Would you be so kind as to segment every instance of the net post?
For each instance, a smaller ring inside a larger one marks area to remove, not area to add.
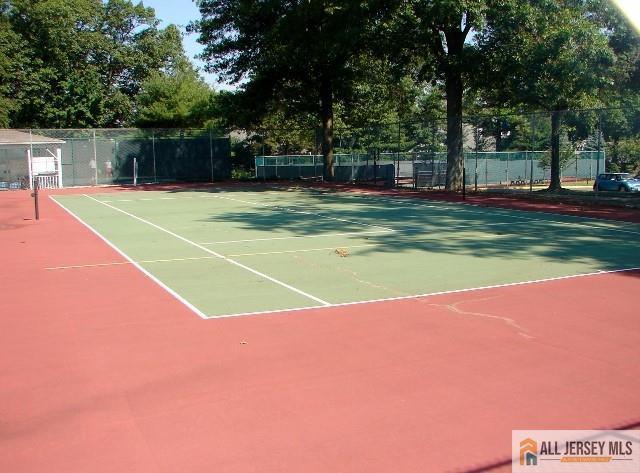
[[[33,191],[32,195],[34,198],[34,202],[35,220],[39,220],[40,215],[39,210],[39,180],[35,178],[35,182],[33,183],[33,187],[34,193]]]

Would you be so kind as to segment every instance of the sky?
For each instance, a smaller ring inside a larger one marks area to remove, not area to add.
[[[215,76],[204,72],[204,64],[199,60],[194,57],[201,52],[203,48],[197,41],[197,34],[186,34],[186,27],[190,21],[195,20],[200,18],[199,11],[193,0],[142,0],[144,6],[153,8],[156,14],[156,18],[162,21],[161,27],[165,27],[170,24],[175,24],[180,27],[183,33],[183,44],[187,55],[200,70],[202,75],[208,83],[214,86],[216,90],[229,90],[233,88],[227,85],[218,83]]]
[[[613,0],[617,5],[629,19],[633,26],[635,27],[636,31],[640,32],[640,2],[637,0]]]

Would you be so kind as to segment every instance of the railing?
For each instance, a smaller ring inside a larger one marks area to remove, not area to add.
[[[55,189],[61,187],[59,180],[59,176],[56,174],[45,174],[43,175],[35,175],[33,180],[37,180],[39,188],[44,189]]]

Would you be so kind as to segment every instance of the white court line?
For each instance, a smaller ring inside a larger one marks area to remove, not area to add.
[[[384,230],[375,230],[371,231],[346,232],[340,233],[328,233],[312,235],[292,236],[282,237],[260,238],[251,239],[231,240],[208,242],[200,242],[201,245],[225,244],[236,243],[252,242],[265,241],[272,241],[296,239],[311,238],[317,238],[338,236],[361,235],[379,234],[388,233],[393,233],[392,231]]]
[[[76,269],[87,268],[100,267],[104,267],[122,265],[127,265],[131,264],[131,261],[124,261],[120,262],[99,263],[79,265],[71,265],[65,266],[49,267],[43,268],[46,270],[53,270]]]
[[[208,317],[196,307],[176,292],[146,270],[121,250],[104,237],[78,216],[54,198],[54,196],[49,196],[53,201],[99,238],[115,251],[122,256],[149,278],[165,290],[176,299],[203,319],[207,319]]]
[[[613,270],[604,270],[586,273],[525,281],[467,288],[442,291],[412,295],[383,298],[351,302],[337,303],[326,306],[299,307],[290,309],[272,310],[249,312],[228,314],[209,317],[213,319],[248,316],[252,316],[304,311],[310,310],[362,305],[377,303],[416,299],[420,299],[434,296],[452,294],[471,292],[510,287],[530,285],[563,280],[602,275],[635,271],[640,271],[640,267]]]
[[[158,225],[112,205],[105,203],[86,194],[82,194],[86,197],[100,204],[117,211],[168,234],[205,252],[252,273],[298,294],[315,301],[323,305],[330,305],[330,303],[279,280],[256,270],[192,241]]]
[[[231,257],[269,255],[295,253],[308,252],[313,252],[325,250],[334,250],[338,248],[358,248],[374,246],[379,246],[376,244],[363,244],[361,245],[338,246],[318,248],[289,250],[264,252],[229,254],[224,256]],[[113,262],[63,266],[51,267],[43,268],[46,270],[58,270],[103,267],[133,264],[129,261]],[[170,262],[178,262],[200,260],[215,259],[218,257],[212,256],[204,256],[200,257],[173,258],[167,259],[140,260],[136,262],[140,264]]]
[[[164,197],[150,198],[128,199],[117,199],[101,200],[101,202],[110,203],[124,202],[145,201],[168,200],[175,200],[192,199],[195,197],[189,196],[185,196],[183,197]]]
[[[108,266],[123,265],[127,265],[132,263],[129,261],[125,261],[123,262],[119,262],[99,263],[79,265],[74,265],[53,267],[49,267],[43,268],[46,270],[52,270],[75,269],[98,267]],[[145,263],[175,262],[197,260],[212,259],[216,258],[213,256],[204,256],[200,257],[194,257],[178,258],[164,259],[142,260],[136,262],[142,264]]]
[[[285,254],[292,253],[313,252],[327,250],[335,250],[338,248],[360,248],[364,247],[379,246],[375,244],[363,244],[359,245],[333,247],[315,248],[309,249],[287,250],[280,251],[262,252],[251,253],[231,254],[226,256],[232,257],[251,256],[268,255]]]

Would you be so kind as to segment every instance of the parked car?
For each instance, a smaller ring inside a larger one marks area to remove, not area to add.
[[[606,191],[629,192],[640,192],[640,180],[637,176],[635,177],[629,173],[604,173],[597,176],[593,188],[594,191]]]

